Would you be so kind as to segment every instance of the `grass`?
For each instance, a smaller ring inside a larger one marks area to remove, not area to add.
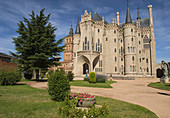
[[[22,118],[26,117],[31,118],[53,118],[53,117],[57,118],[61,118],[61,116],[59,116],[57,111],[57,107],[63,105],[63,102],[55,102],[51,100],[50,101],[50,96],[48,94],[48,90],[44,90],[28,87],[30,86],[24,85],[16,85],[14,86],[0,86],[0,117],[3,118]],[[136,105],[128,103],[113,99],[109,98],[100,97],[96,96],[98,105],[99,104],[103,104],[104,102],[109,105],[109,115],[105,118],[154,118],[158,118],[154,113],[143,107]]]
[[[170,90],[170,83],[166,83],[154,82],[156,83],[151,83],[147,86],[152,87],[165,90]]]
[[[88,81],[80,80],[72,80],[74,81],[70,81],[70,85],[72,86],[76,86],[89,87],[103,88],[111,88],[113,87],[109,85],[112,83],[115,83],[117,81],[107,81],[104,83],[89,83]]]

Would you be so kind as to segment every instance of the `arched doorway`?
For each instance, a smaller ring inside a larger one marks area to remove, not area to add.
[[[89,65],[86,63],[84,63],[83,66],[83,74],[86,74],[86,70],[88,70],[89,73]]]

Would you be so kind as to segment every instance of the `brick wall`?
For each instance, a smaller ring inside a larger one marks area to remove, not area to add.
[[[8,63],[1,60],[0,61],[0,70],[4,70],[2,69],[9,71],[16,71],[17,69],[17,64],[15,63]]]

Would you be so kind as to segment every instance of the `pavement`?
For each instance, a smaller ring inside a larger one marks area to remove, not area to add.
[[[155,113],[158,117],[163,118],[170,118],[170,91],[157,89],[155,88],[148,87],[147,85],[152,82],[157,82],[160,80],[158,79],[139,79],[135,80],[117,80],[116,79],[117,83],[113,83],[110,85],[114,88],[99,88],[85,87],[71,86],[71,92],[77,92],[77,93],[81,92],[85,93],[83,92],[91,93],[89,94],[100,96],[107,97],[120,100],[131,103],[139,105],[144,107],[150,110]],[[28,82],[26,83],[32,87],[43,89],[48,89],[47,82]]]

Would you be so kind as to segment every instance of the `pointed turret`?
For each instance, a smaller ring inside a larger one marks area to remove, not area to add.
[[[73,36],[73,31],[72,24],[70,30],[70,31],[68,35],[69,36]]]
[[[80,30],[79,17],[78,20],[76,28],[75,34],[80,34],[81,33]]]
[[[139,7],[138,9],[137,20],[140,20],[141,18],[139,14]]]
[[[127,8],[126,19],[126,23],[132,23],[132,22],[129,9],[128,0],[127,1]]]

